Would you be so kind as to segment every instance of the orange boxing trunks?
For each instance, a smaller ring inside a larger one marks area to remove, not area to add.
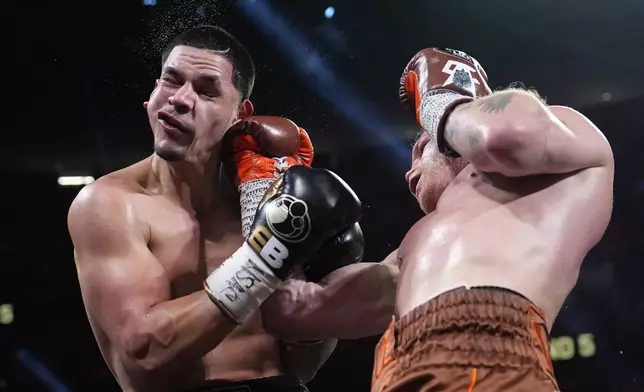
[[[509,390],[516,392],[553,392],[558,390],[549,353],[550,347],[547,326],[542,312],[530,301],[521,295],[506,289],[491,287],[476,287],[471,289],[459,288],[442,294],[432,299],[391,324],[376,347],[372,386],[371,392],[453,391],[464,392],[502,391]]]

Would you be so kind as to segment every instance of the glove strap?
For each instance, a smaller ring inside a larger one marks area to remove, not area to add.
[[[259,309],[260,305],[277,289],[281,282],[266,264],[245,241],[242,246],[228,259],[207,277],[204,283],[204,287],[210,298],[222,311],[238,324],[242,324],[246,319]]]
[[[254,219],[259,204],[268,188],[269,188],[276,179],[259,179],[244,183],[239,186],[241,212],[242,232],[243,237],[247,238],[250,233],[250,229]]]
[[[445,125],[450,114],[458,105],[472,101],[474,99],[448,89],[432,89],[425,93],[421,99],[419,111],[420,126],[431,134],[429,135],[437,141],[439,151],[447,156],[458,157],[459,155],[456,151],[452,150],[446,142],[443,135]]]

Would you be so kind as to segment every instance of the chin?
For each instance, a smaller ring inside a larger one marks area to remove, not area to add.
[[[455,173],[450,170],[435,170],[435,167],[432,171],[424,173],[418,181],[417,192],[417,197],[421,210],[427,214],[431,213],[436,209],[439,199],[455,177]]]
[[[181,149],[162,147],[158,145],[154,145],[154,150],[155,154],[164,160],[170,162],[178,162],[184,160],[185,155],[183,150]]]
[[[450,158],[438,153],[428,155],[421,165],[421,175],[418,181],[417,188],[417,199],[422,210],[426,213],[430,213],[436,209],[439,199],[450,184],[468,164],[463,158]]]
[[[420,189],[416,197],[420,207],[422,211],[426,214],[428,214],[436,210],[437,205],[439,199],[442,192],[438,193],[432,190]]]

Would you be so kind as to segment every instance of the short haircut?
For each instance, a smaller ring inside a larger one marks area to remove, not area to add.
[[[502,87],[494,91],[516,91],[526,93],[532,95],[544,104],[547,104],[547,100],[546,97],[540,95],[536,88],[532,87],[526,87],[524,83],[519,81],[515,81],[511,83],[506,87]]]
[[[199,49],[213,51],[229,60],[233,66],[233,83],[243,99],[248,99],[252,92],[255,80],[255,67],[252,59],[246,48],[232,35],[220,27],[207,25],[202,25],[187,30],[178,35],[168,43],[163,51],[162,58],[162,66],[164,65],[169,55],[176,46],[187,46]]]

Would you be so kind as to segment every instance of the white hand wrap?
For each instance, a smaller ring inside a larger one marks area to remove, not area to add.
[[[250,233],[250,228],[253,222],[258,206],[266,191],[276,179],[260,179],[241,184],[239,187],[241,212],[242,232],[243,237],[247,238]]]
[[[281,282],[274,274],[266,263],[253,250],[245,241],[242,246],[229,258],[206,278],[204,285],[210,297],[217,306],[237,323],[241,324],[258,309],[263,302],[277,289]]]
[[[458,104],[472,101],[473,99],[448,89],[435,89],[427,92],[421,99],[419,114],[420,124],[424,130],[428,132],[433,140],[436,140],[439,131],[439,127],[444,126],[443,117],[451,112],[452,107]]]

